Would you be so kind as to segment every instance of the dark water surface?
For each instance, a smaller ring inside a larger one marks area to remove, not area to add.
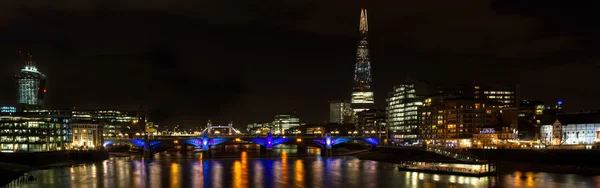
[[[529,172],[515,172],[498,177],[487,177],[483,178],[398,171],[393,164],[371,161],[362,161],[351,157],[331,158],[322,158],[317,154],[306,157],[293,157],[293,152],[288,153],[284,150],[279,150],[277,157],[266,159],[252,157],[245,151],[239,153],[237,158],[215,159],[203,159],[199,153],[192,153],[183,155],[178,153],[165,153],[157,154],[155,159],[148,161],[138,157],[127,157],[111,158],[100,163],[83,164],[74,166],[33,171],[29,173],[39,178],[34,182],[20,187],[41,187],[45,188],[56,187],[75,188],[84,187],[89,188],[106,187],[110,188],[127,187],[174,187],[323,187],[327,188],[336,187],[350,188],[377,187],[391,188],[396,187],[540,187],[548,188],[553,187],[600,187],[600,177],[582,176],[567,174],[535,173]]]

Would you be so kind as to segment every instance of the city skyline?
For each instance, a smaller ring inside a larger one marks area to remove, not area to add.
[[[5,43],[0,48],[2,61],[0,86],[16,92],[14,76],[23,66],[14,52],[19,48],[35,53],[39,62],[38,69],[48,76],[48,92],[46,106],[53,108],[110,108],[136,110],[141,105],[152,107],[164,121],[188,126],[205,124],[208,119],[225,124],[231,120],[242,125],[269,120],[275,115],[295,111],[302,120],[309,123],[322,122],[328,119],[328,101],[344,99],[350,92],[356,42],[359,36],[355,28],[360,24],[355,15],[361,6],[351,3],[353,7],[345,7],[335,14],[309,11],[310,15],[329,20],[337,17],[346,21],[336,26],[324,27],[326,31],[311,29],[321,22],[295,31],[268,25],[303,19],[291,17],[256,27],[235,24],[197,23],[197,18],[163,14],[152,10],[137,12],[130,18],[120,21],[119,13],[128,11],[109,7],[108,11],[88,10],[90,23],[83,23],[79,30],[72,27],[83,18],[72,18],[63,14],[82,14],[66,8],[34,11],[30,17],[19,18],[24,22],[11,22],[9,30],[2,31]],[[565,108],[575,111],[595,108],[600,102],[596,99],[581,96],[595,96],[599,92],[576,81],[597,70],[596,61],[588,52],[591,48],[581,40],[594,38],[576,32],[563,36],[543,28],[567,23],[549,22],[543,14],[525,16],[523,12],[511,12],[507,10],[488,19],[499,23],[501,28],[526,37],[534,51],[505,51],[489,40],[491,54],[514,55],[510,57],[491,55],[469,48],[472,42],[452,47],[445,46],[456,42],[426,40],[429,34],[412,33],[411,31],[442,33],[437,30],[442,24],[433,24],[429,30],[417,27],[412,23],[417,18],[427,18],[422,14],[394,11],[380,6],[366,7],[370,9],[371,45],[372,57],[377,64],[373,67],[375,98],[379,108],[385,108],[384,100],[395,84],[402,84],[406,75],[434,83],[461,83],[471,77],[481,78],[481,82],[513,83],[520,79],[524,99],[540,99],[549,103],[561,99],[565,101]],[[217,36],[205,42],[210,48],[160,38],[160,32],[179,35],[181,40],[204,41],[206,36]],[[142,27],[136,31],[149,33],[141,36],[132,33],[100,34],[111,26]],[[519,22],[513,28],[500,23],[511,20],[510,15],[531,19],[542,28],[532,29]],[[152,24],[138,21],[147,15],[166,25],[164,29],[153,29]],[[0,95],[1,104],[14,104],[16,94],[7,92]],[[545,42],[552,44],[566,42],[567,52],[539,45]],[[51,23],[56,29],[43,36],[37,28]],[[547,33],[550,37],[541,41],[528,38],[533,33]],[[208,30],[185,28],[183,23],[192,23]],[[482,6],[476,9],[488,11],[502,8]],[[26,22],[30,19],[47,17],[44,22]],[[572,29],[584,29],[590,27],[581,23]],[[174,24],[165,24],[170,19],[179,20]],[[270,19],[259,15],[257,22]],[[125,41],[124,45],[115,46],[115,41]],[[251,44],[257,49],[240,49]],[[264,10],[263,14],[284,14]],[[403,27],[382,27],[396,23]],[[410,19],[404,17],[412,14],[418,17]],[[474,54],[461,54],[460,49]],[[409,4],[404,10],[418,6]],[[466,33],[479,30],[467,28]],[[99,37],[111,40],[102,41],[94,38]],[[497,74],[494,79],[485,76]],[[440,49],[427,49],[438,45]],[[484,66],[477,62],[490,62]],[[568,18],[580,18],[575,14]],[[11,17],[2,15],[3,20]],[[495,37],[500,34],[489,32]],[[419,37],[411,39],[413,34]],[[254,110],[258,107],[265,110]],[[562,75],[553,77],[547,75]]]

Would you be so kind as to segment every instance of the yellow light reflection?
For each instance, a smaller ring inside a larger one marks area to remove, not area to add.
[[[529,187],[535,187],[534,184],[534,179],[533,181],[534,175],[534,173],[532,172],[527,172],[525,173],[527,177],[526,182],[526,186]]]
[[[288,160],[287,153],[288,152],[282,151],[281,156],[281,169],[282,175],[281,173],[282,181],[281,187],[288,187],[288,165],[287,158]]]
[[[242,187],[248,187],[248,169],[247,156],[247,152],[245,151],[244,150],[241,154],[241,165],[242,171]]]
[[[242,166],[240,161],[236,160],[234,163],[232,174],[233,176],[233,187],[240,188],[244,187],[242,184],[241,166]]]
[[[295,187],[304,187],[304,167],[302,161],[303,160],[297,159],[295,165]]]
[[[171,186],[172,188],[176,187],[180,187],[179,176],[180,174],[179,169],[179,165],[177,163],[173,162],[171,165],[171,178],[170,176],[171,182]]]
[[[203,166],[202,157],[202,153],[200,153],[200,156],[198,168],[197,179],[194,179],[194,185],[199,187],[203,187],[204,183],[204,177]]]

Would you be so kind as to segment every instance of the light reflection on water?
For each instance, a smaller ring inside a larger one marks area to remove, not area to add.
[[[494,186],[503,187],[592,187],[599,186],[600,177],[594,177],[565,174],[559,174],[524,172],[519,172],[503,175],[499,178],[493,177],[485,177],[481,178],[461,176],[398,171],[393,164],[370,161],[362,161],[351,157],[333,158],[310,157],[298,158],[291,156],[285,150],[280,152],[277,158],[263,159],[250,157],[246,151],[239,153],[239,158],[225,159],[209,159],[201,157],[197,154],[162,154],[151,161],[134,158],[112,158],[103,162],[76,166],[41,170],[30,172],[40,180],[22,187],[41,187],[45,188],[56,187],[168,187],[176,188],[181,187],[332,187],[350,188],[355,187],[490,187]]]

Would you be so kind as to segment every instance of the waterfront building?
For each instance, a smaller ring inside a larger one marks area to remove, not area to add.
[[[137,126],[140,120],[136,113],[118,110],[111,110],[106,109],[102,110],[73,110],[73,120],[77,120],[92,121],[97,122],[103,129],[103,137],[121,137],[128,134],[140,131],[143,128]]]
[[[414,141],[417,139],[418,132],[419,118],[418,110],[423,106],[423,101],[422,96],[417,96],[416,88],[414,84],[408,84],[404,85],[399,85],[394,87],[393,91],[389,93],[389,97],[387,99],[387,105],[386,110],[387,116],[386,121],[391,137],[395,142]]]
[[[421,121],[419,138],[430,144],[452,147],[470,147],[472,143],[473,134],[477,133],[489,123],[493,117],[499,113],[503,106],[503,103],[488,103],[484,100],[471,99],[467,98],[454,98],[432,97],[425,99],[425,104],[421,111]]]
[[[283,135],[287,129],[294,127],[300,126],[300,120],[293,114],[288,114],[284,115],[276,115],[272,124],[273,124],[273,128],[272,130],[273,134],[279,135]]]
[[[502,109],[499,114],[497,114],[491,119],[489,123],[481,128],[477,128],[473,134],[473,138],[472,147],[477,148],[491,149],[504,148],[519,148],[522,146],[518,144],[518,138],[517,129],[515,128],[515,124],[518,124],[518,120],[515,115],[517,111],[513,109]]]
[[[361,12],[359,30],[360,36],[357,47],[356,59],[354,76],[353,83],[353,88],[351,98],[351,103],[354,113],[373,108],[375,108],[374,101],[374,96],[373,91],[371,87],[372,80],[371,71],[371,64],[369,48],[368,41],[368,28],[367,9],[361,9]]]
[[[46,87],[46,77],[43,73],[39,72],[32,59],[32,55],[28,54],[27,60],[25,62],[25,67],[16,75],[17,85],[18,102],[21,109],[41,109],[43,106],[45,93],[47,92]],[[20,50],[19,53],[22,55]]]
[[[256,123],[248,124],[247,127],[247,132],[251,134],[261,135],[265,135],[266,133],[270,132],[272,127],[273,127],[272,123],[266,122],[268,123]]]
[[[380,135],[387,139],[386,113],[385,110],[379,109],[370,109],[368,110],[364,110],[356,114],[356,122],[355,124],[357,128],[359,135],[367,136]]]
[[[103,128],[98,122],[90,121],[78,120],[80,121],[73,121],[72,124],[73,139],[72,146],[75,149],[97,149],[102,147],[103,141]]]
[[[338,101],[331,101],[330,104],[330,115],[329,122],[332,123],[344,124],[345,123],[352,123],[353,121],[352,116],[353,118],[353,111],[349,102],[337,100]]]
[[[545,124],[541,126],[540,134],[542,142],[548,145],[574,145],[593,144],[598,143],[600,136],[600,113],[596,112],[592,113],[561,114],[559,114],[553,124]]]
[[[3,152],[34,152],[53,151],[70,149],[72,142],[72,131],[69,113],[57,110],[44,110],[38,109],[25,112],[13,113],[0,113],[0,147]]]

